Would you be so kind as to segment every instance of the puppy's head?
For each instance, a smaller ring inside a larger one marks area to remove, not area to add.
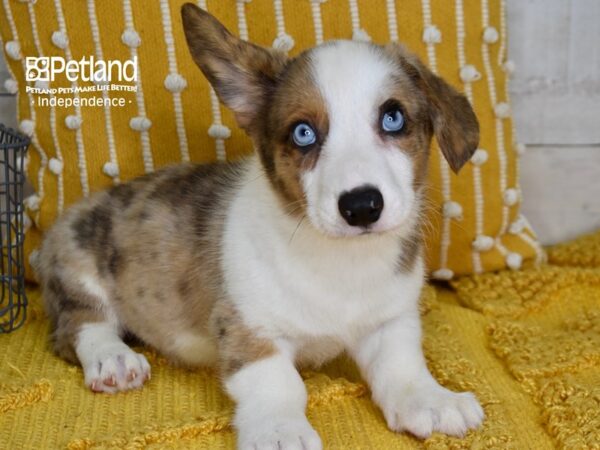
[[[225,105],[232,109],[239,124],[253,139],[265,170],[276,192],[294,214],[306,214],[315,228],[330,236],[351,236],[372,232],[384,232],[398,228],[420,209],[419,197],[425,177],[431,137],[435,136],[450,167],[456,172],[470,159],[478,144],[479,132],[477,120],[467,100],[399,45],[379,46],[362,42],[334,41],[309,50],[292,59],[279,52],[262,48],[234,37],[213,17],[190,3],[182,7],[183,26],[192,57],[206,76]]]

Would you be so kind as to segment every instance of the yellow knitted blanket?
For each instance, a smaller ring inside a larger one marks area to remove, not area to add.
[[[352,363],[342,358],[318,372],[303,372],[309,395],[308,417],[321,435],[326,449],[401,449],[424,448],[600,449],[600,233],[549,249],[549,264],[543,268],[462,278],[453,283],[454,290],[430,286],[424,292],[422,306],[425,331],[424,344],[431,371],[442,384],[456,390],[476,391],[488,417],[483,427],[461,439],[435,435],[424,442],[388,431],[380,412],[369,399],[369,393]],[[230,426],[232,404],[220,389],[214,373],[207,370],[190,371],[168,365],[165,360],[150,351],[144,351],[153,367],[153,377],[143,390],[111,396],[94,394],[84,387],[81,371],[52,355],[47,342],[48,324],[41,310],[38,291],[30,291],[30,317],[25,327],[9,335],[0,336],[0,449],[177,448],[230,449],[236,441]]]

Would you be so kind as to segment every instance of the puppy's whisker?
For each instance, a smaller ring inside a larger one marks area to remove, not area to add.
[[[251,178],[244,183],[242,184],[247,185],[248,185],[264,177],[266,177],[266,173],[263,171],[259,171],[259,174],[256,176],[252,178]]]
[[[284,209],[286,209],[292,206],[301,205],[306,204],[306,200],[302,199],[300,199],[288,203],[283,206]]]
[[[291,236],[289,242],[290,245],[304,220],[306,216],[307,215],[303,215],[300,219]]]
[[[287,215],[292,215],[297,211],[307,206],[305,200],[297,200],[299,201],[292,202],[286,205],[282,208],[283,212],[282,216]]]
[[[288,211],[284,211],[284,213],[280,215],[282,216],[292,216],[303,207],[299,206],[293,209]]]

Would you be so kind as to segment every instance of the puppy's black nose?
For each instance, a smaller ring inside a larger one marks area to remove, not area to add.
[[[352,190],[341,195],[338,201],[338,206],[340,213],[349,225],[364,227],[376,222],[380,216],[384,206],[383,196],[379,190],[370,186],[364,186]]]

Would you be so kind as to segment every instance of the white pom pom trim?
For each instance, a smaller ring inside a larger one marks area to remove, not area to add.
[[[118,176],[119,174],[119,168],[117,164],[112,162],[106,162],[103,166],[103,172],[107,175],[114,178]]]
[[[131,118],[129,124],[130,128],[137,131],[147,131],[152,125],[152,124],[151,120],[144,116],[138,116]]]
[[[5,43],[5,50],[9,57],[14,60],[19,60],[22,58],[20,45],[18,41],[13,40]]]
[[[422,39],[425,43],[430,44],[436,44],[441,43],[442,39],[441,32],[438,27],[434,25],[430,25],[424,29]]]
[[[521,268],[522,264],[522,256],[517,253],[511,252],[506,255],[506,256],[505,260],[508,267],[513,270],[517,270]]]
[[[131,48],[136,48],[140,46],[141,42],[141,38],[137,32],[137,31],[132,28],[128,28],[124,30],[121,36],[121,40],[123,43]]]
[[[525,153],[527,149],[525,144],[521,143],[517,143],[515,146],[515,150],[518,155],[521,156]]]
[[[524,229],[526,225],[525,220],[521,217],[519,217],[510,225],[508,230],[510,234],[517,234],[521,233]]]
[[[450,280],[454,277],[454,273],[452,270],[448,269],[438,269],[432,273],[432,277],[435,279],[442,280]]]
[[[353,30],[352,40],[362,42],[370,42],[371,38],[368,33],[364,29],[360,28]]]
[[[492,44],[497,42],[499,38],[499,34],[496,28],[488,26],[484,29],[483,34],[483,38],[484,42],[488,44]]]
[[[494,238],[484,235],[478,235],[472,243],[473,249],[477,251],[482,252],[488,251],[492,249],[494,245]]]
[[[443,208],[443,216],[447,218],[451,218],[461,220],[463,212],[462,206],[458,203],[453,201],[449,201],[444,203]]]
[[[18,90],[18,84],[15,79],[10,78],[6,79],[4,83],[4,87],[8,93],[12,94],[16,94]]]
[[[187,82],[184,77],[177,73],[171,73],[165,78],[164,85],[166,89],[174,93],[183,91],[187,86]]]
[[[425,43],[430,44],[436,44],[441,43],[442,39],[442,34],[438,27],[434,25],[430,25],[425,28],[423,32],[422,39]]]
[[[519,200],[519,193],[516,189],[512,188],[508,188],[510,189],[506,189],[503,195],[504,202],[506,206],[512,206],[516,204]]]
[[[510,60],[506,60],[502,66],[503,71],[507,74],[510,75],[512,75],[515,71],[516,69],[516,65],[514,61]]]
[[[51,39],[54,45],[59,48],[64,50],[67,46],[69,42],[68,38],[67,38],[66,34],[61,31],[54,31],[52,35]]]
[[[290,51],[294,47],[295,43],[294,39],[288,34],[284,33],[276,37],[273,42],[272,47],[279,50],[286,52]]]
[[[460,70],[460,77],[463,82],[472,82],[481,79],[481,73],[472,65],[468,64],[463,66]]]
[[[51,158],[49,161],[48,166],[50,171],[56,175],[57,175],[61,174],[63,170],[63,166],[64,166],[62,161],[56,158]]]
[[[82,122],[81,118],[75,115],[68,115],[65,119],[65,124],[68,128],[72,130],[76,130],[80,128]]]
[[[494,110],[496,117],[501,118],[506,118],[510,116],[510,106],[508,103],[504,102],[500,102],[495,105]]]
[[[34,132],[35,125],[33,121],[28,119],[27,119],[20,121],[19,127],[20,131],[24,133],[24,134],[28,136],[32,136]]]
[[[472,156],[470,160],[472,164],[476,166],[480,166],[487,162],[487,161],[489,157],[488,152],[484,149],[477,149]]]
[[[218,139],[226,139],[230,137],[231,135],[231,131],[227,126],[216,124],[214,124],[209,127],[208,131],[208,135],[213,138]]]
[[[25,198],[23,202],[26,207],[32,211],[38,211],[40,206],[41,199],[40,198],[37,194],[33,194]]]

